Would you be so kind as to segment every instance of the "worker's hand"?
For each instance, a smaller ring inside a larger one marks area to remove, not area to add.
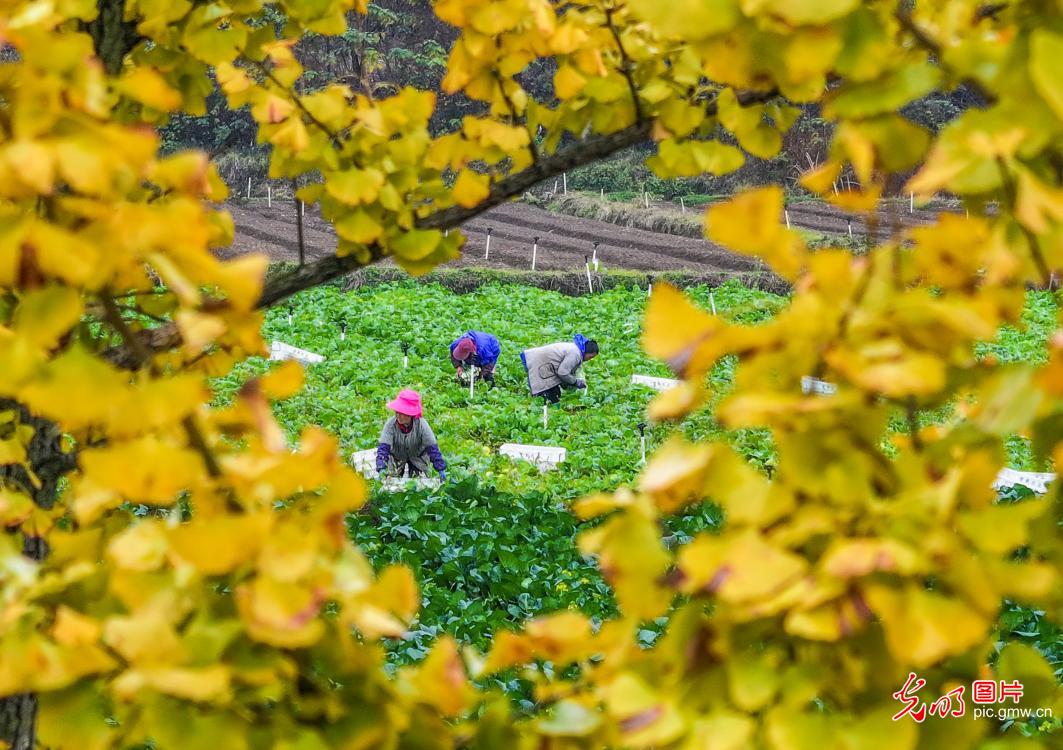
[[[483,377],[484,381],[488,383],[490,389],[494,388],[496,383],[495,378],[492,372],[487,372]]]
[[[585,380],[580,379],[576,381],[575,386],[578,389],[586,389],[587,385]]]
[[[447,480],[446,472],[444,471],[439,471],[439,478],[441,482],[446,482]]]

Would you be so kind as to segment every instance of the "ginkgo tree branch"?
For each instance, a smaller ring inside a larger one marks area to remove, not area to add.
[[[417,228],[441,230],[455,228],[496,206],[522,194],[538,183],[579,167],[605,158],[644,141],[650,136],[653,120],[641,120],[614,132],[585,138],[555,154],[541,158],[526,168],[494,183],[485,199],[473,207],[452,206],[432,212],[416,220]],[[368,255],[329,256],[268,280],[256,305],[260,309],[270,307],[301,291],[315,287],[383,259],[387,254],[381,245],[367,245]],[[154,352],[179,345],[180,335],[173,323],[138,333],[144,346]],[[110,349],[105,356],[111,363],[124,368],[136,368],[138,359],[124,346]],[[743,91],[737,93],[738,102],[744,106],[768,101],[778,96],[777,90]],[[715,115],[717,105],[713,102],[706,109],[708,115]]]

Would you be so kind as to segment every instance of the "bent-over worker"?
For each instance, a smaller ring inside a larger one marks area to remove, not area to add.
[[[423,416],[422,401],[419,392],[405,388],[391,401],[385,405],[396,414],[386,421],[380,437],[377,450],[376,467],[381,475],[401,477],[406,473],[411,477],[427,475],[429,462],[438,473],[441,480],[446,481],[446,466],[433,431]]]
[[[484,380],[493,388],[495,384],[494,371],[498,359],[500,355],[500,343],[496,337],[488,333],[469,330],[450,345],[451,362],[456,369],[457,380],[462,381],[465,367],[474,366],[480,368],[479,377]]]
[[[556,404],[560,401],[561,389],[586,389],[586,382],[575,374],[583,362],[593,359],[600,352],[596,341],[588,339],[581,334],[576,334],[571,342],[563,342],[527,349],[521,353],[521,360],[527,372],[530,393],[534,397],[541,396],[551,403]]]

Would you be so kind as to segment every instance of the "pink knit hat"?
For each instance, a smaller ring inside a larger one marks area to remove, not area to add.
[[[419,393],[411,389],[404,389],[398,393],[397,397],[386,404],[387,408],[399,413],[413,417],[421,417],[423,412],[421,397]]]

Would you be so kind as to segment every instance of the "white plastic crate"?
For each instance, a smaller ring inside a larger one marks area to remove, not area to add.
[[[279,341],[273,341],[271,344],[269,359],[278,361],[289,360],[294,360],[306,365],[323,362],[325,358],[321,355],[305,350],[294,347]]]
[[[992,488],[998,490],[1004,487],[1016,485],[1023,485],[1039,495],[1047,492],[1049,484],[1057,478],[1055,473],[1044,473],[1019,471],[1004,467],[998,474]]]
[[[355,452],[351,455],[350,462],[352,467],[366,478],[375,478],[379,475],[375,467],[377,448],[373,448]]]
[[[542,446],[507,443],[500,446],[499,453],[514,459],[527,461],[533,463],[543,471],[554,468],[560,463],[566,460],[567,452],[565,448],[550,446]]]
[[[631,384],[642,385],[658,391],[666,391],[679,385],[681,381],[675,379],[637,375],[631,376]]]
[[[802,392],[807,395],[813,393],[821,395],[833,395],[837,393],[837,385],[808,376],[802,376],[801,383]]]

